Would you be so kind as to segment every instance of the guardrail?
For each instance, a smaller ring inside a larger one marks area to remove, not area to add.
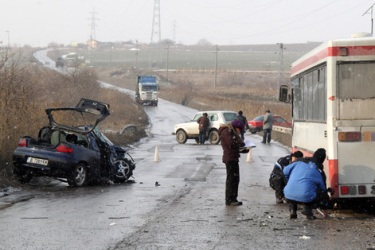
[[[289,148],[291,148],[292,144],[292,129],[290,128],[283,127],[277,126],[273,126],[272,133],[272,140],[277,141],[282,144]],[[260,132],[261,135],[263,135],[263,132]]]
[[[290,128],[283,127],[277,126],[273,126],[272,133],[272,140],[273,140],[277,141],[286,146],[289,148],[293,147],[292,146],[292,129]]]
[[[271,129],[275,132],[285,133],[291,135],[292,135],[292,129],[290,128],[283,127],[277,126],[273,126],[273,129]]]

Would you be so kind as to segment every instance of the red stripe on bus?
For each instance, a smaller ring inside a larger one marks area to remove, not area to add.
[[[299,71],[304,69],[327,57],[335,57],[340,56],[340,48],[347,48],[347,56],[362,56],[375,55],[375,46],[338,46],[334,47],[330,47],[326,48],[298,64],[291,68],[291,73],[292,75]]]
[[[307,68],[311,65],[327,57],[328,55],[328,51],[325,49],[310,57],[298,64],[291,68],[291,73],[292,75],[301,70]]]
[[[333,189],[334,189],[334,196],[332,197],[338,197],[339,193],[338,178],[338,160],[336,159],[331,159],[333,160],[328,160],[329,175],[328,178],[327,188],[330,187]]]
[[[328,48],[328,56],[340,56],[340,48],[347,48],[347,56],[356,56],[371,55],[375,55],[375,46],[339,46],[335,47],[332,47]]]

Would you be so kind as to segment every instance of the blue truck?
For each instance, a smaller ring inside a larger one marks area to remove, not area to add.
[[[138,76],[137,81],[135,94],[135,98],[138,103],[156,106],[158,105],[158,94],[159,86],[157,82],[157,77],[153,76],[149,76],[143,75],[142,76]]]

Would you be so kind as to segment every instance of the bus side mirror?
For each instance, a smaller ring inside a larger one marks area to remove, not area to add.
[[[284,102],[289,102],[289,98],[287,98],[291,95],[288,94],[288,86],[286,85],[281,85],[279,89],[279,101]]]

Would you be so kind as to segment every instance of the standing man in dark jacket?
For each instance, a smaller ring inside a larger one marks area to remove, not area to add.
[[[243,203],[237,200],[238,192],[238,188],[240,179],[239,164],[240,153],[246,153],[246,151],[240,151],[245,145],[240,136],[241,129],[243,128],[243,123],[238,120],[233,120],[231,124],[226,125],[222,125],[219,129],[219,133],[223,150],[223,155],[222,160],[226,167],[227,176],[226,180],[225,201],[226,206],[239,206]]]
[[[303,157],[303,153],[300,151],[295,151],[295,152],[291,154],[284,157],[279,158],[275,164],[273,170],[270,175],[269,182],[271,188],[275,190],[276,202],[277,203],[283,203],[285,198],[284,199],[284,195],[283,190],[286,184],[286,180],[284,175],[283,170],[286,166],[293,162],[297,159]]]
[[[244,140],[244,133],[247,131],[245,130],[250,128],[249,127],[248,122],[245,116],[243,116],[243,112],[241,110],[237,113],[239,114],[234,118],[234,120],[238,120],[242,122],[244,125],[242,129],[240,135],[241,133],[241,139]]]
[[[271,135],[273,123],[274,118],[273,115],[270,110],[267,110],[264,116],[263,125],[263,139],[262,143],[270,143],[271,139]]]
[[[208,118],[208,114],[204,112],[202,116],[198,118],[197,122],[199,127],[199,144],[203,144],[205,143],[206,133],[208,127],[210,123],[209,119]]]

